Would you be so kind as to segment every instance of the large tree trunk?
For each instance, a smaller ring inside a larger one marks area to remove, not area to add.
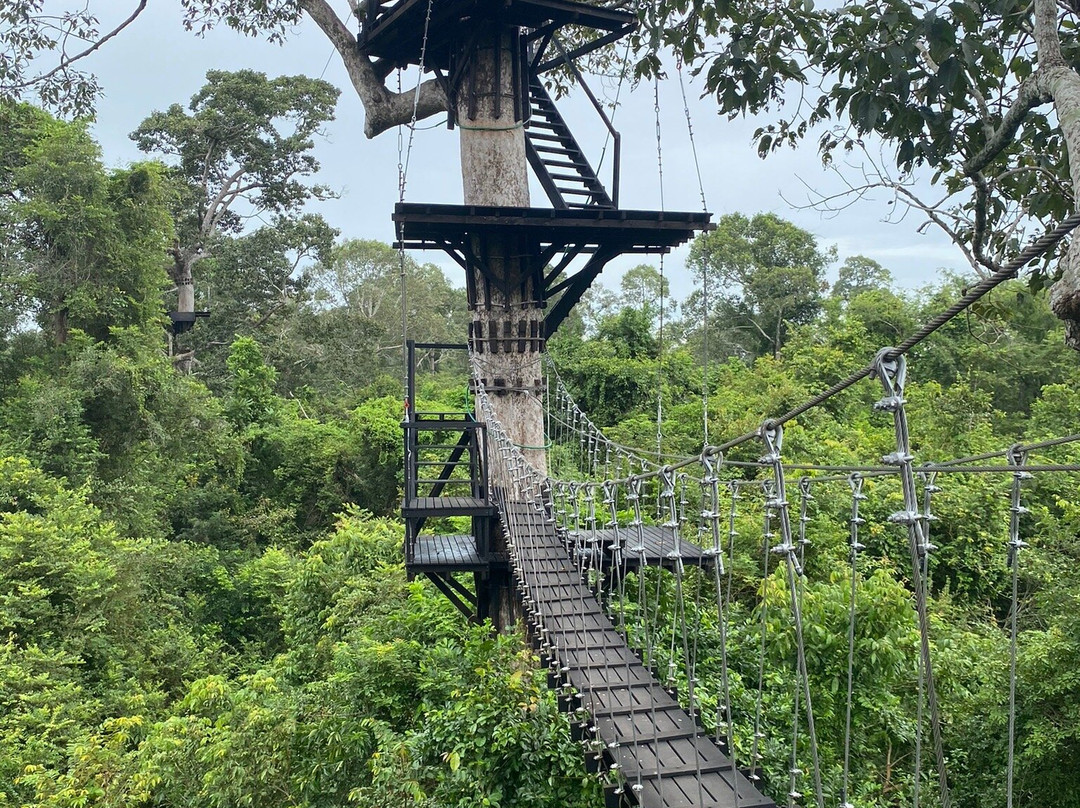
[[[193,267],[202,257],[201,250],[193,253],[187,250],[181,249],[179,245],[176,245],[169,251],[173,261],[169,271],[170,276],[175,284],[178,296],[176,312],[190,313],[195,311],[195,296],[193,276]]]
[[[1051,96],[1069,159],[1070,181],[1073,191],[1074,207],[1080,196],[1080,75],[1063,57],[1058,29],[1058,9],[1055,0],[1035,0],[1034,9],[1035,35],[1038,51],[1038,64],[1036,79],[1041,91]],[[1060,279],[1050,289],[1049,301],[1053,311],[1065,324],[1066,342],[1070,347],[1080,350],[1080,240],[1074,236],[1061,263]]]
[[[520,283],[528,274],[510,242],[490,243],[474,245],[474,254],[486,257],[486,273],[505,284],[486,282],[480,271],[473,280],[477,298],[472,314],[472,346],[482,362],[485,380],[498,420],[512,441],[520,447],[530,463],[541,472],[546,470],[541,361],[543,318],[540,290],[533,289],[531,282]],[[516,102],[511,67],[515,54],[508,31],[494,31],[486,44],[478,48],[473,65],[474,74],[468,84],[476,90],[472,101],[464,87],[459,95],[458,113],[464,204],[510,207],[530,206],[523,124],[515,119]],[[501,75],[496,76],[496,64],[502,65]],[[503,49],[496,60],[496,48]]]

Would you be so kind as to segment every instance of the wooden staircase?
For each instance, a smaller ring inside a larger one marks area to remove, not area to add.
[[[534,74],[530,77],[529,90],[530,114],[525,127],[526,153],[529,163],[553,206],[558,209],[579,209],[592,207],[614,209],[616,205],[585,156],[539,76]]]

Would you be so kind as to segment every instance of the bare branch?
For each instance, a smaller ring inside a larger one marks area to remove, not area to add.
[[[131,15],[111,31],[82,51],[70,57],[65,54],[58,65],[51,70],[30,80],[13,85],[13,89],[23,89],[40,83],[67,69],[75,62],[91,54],[130,25],[145,10],[148,0],[141,0]]]
[[[930,220],[946,233],[953,242],[961,251],[970,265],[980,277],[985,277],[986,273],[967,245],[957,232],[947,223],[939,210],[922,202],[910,189],[897,185],[895,189],[897,193],[905,198],[908,205],[923,212]]]

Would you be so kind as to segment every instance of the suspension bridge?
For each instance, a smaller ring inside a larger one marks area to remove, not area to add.
[[[862,538],[864,483],[875,479],[898,487],[903,507],[887,516],[890,529],[905,534],[909,551],[905,571],[919,646],[911,804],[941,805],[949,805],[948,742],[935,682],[934,646],[927,606],[929,571],[934,552],[932,498],[949,474],[994,474],[1009,477],[1009,521],[1000,526],[1000,549],[1012,580],[1008,623],[1011,645],[1008,784],[1011,797],[1014,759],[1018,581],[1022,549],[1023,485],[1036,475],[1080,471],[1078,464],[1031,461],[1042,452],[1080,442],[1080,435],[1070,435],[945,462],[917,464],[912,449],[905,402],[906,360],[896,349],[884,349],[872,360],[870,373],[882,387],[872,409],[893,424],[894,450],[859,467],[785,462],[781,419],[766,419],[752,438],[733,439],[726,450],[707,445],[697,457],[659,459],[610,441],[578,407],[553,367],[548,368],[549,473],[534,467],[502,427],[483,382],[482,358],[472,355],[476,414],[412,413],[405,426],[462,431],[463,439],[453,443],[411,443],[406,477],[415,485],[423,462],[440,465],[436,497],[445,497],[447,512],[470,516],[483,527],[465,535],[427,535],[411,521],[406,551],[410,573],[426,575],[474,620],[486,617],[483,592],[504,568],[524,614],[524,622],[585,756],[586,766],[605,782],[608,805],[656,806],[854,805],[852,746],[856,672],[871,663],[857,657],[863,556],[870,552]],[[828,740],[843,751],[839,774],[823,777],[802,606],[812,542],[806,531],[815,491],[840,482],[850,490],[848,619],[839,662],[844,668],[842,737]],[[755,494],[762,527],[757,549],[759,634],[750,638],[760,654],[757,680],[740,685],[755,693],[752,707],[732,696],[729,631],[738,508]],[[777,640],[771,633],[785,635],[794,647],[791,730],[782,740],[766,736],[760,700],[768,694],[765,645]],[[752,439],[760,446],[757,460],[727,460],[724,453]],[[766,610],[776,608],[777,573],[786,601],[784,627],[777,629]],[[786,771],[768,771],[766,748],[788,747]],[[704,614],[708,613],[717,644],[701,649]],[[454,577],[465,571],[476,578],[471,590]],[[801,473],[793,494],[787,475]],[[468,489],[464,498],[446,493],[455,487]],[[429,459],[449,448],[444,460]]]

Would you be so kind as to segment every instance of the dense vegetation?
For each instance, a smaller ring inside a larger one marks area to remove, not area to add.
[[[196,282],[214,285],[212,318],[169,343],[165,336],[170,251],[205,206],[182,162],[150,162],[108,170],[83,124],[59,122],[31,106],[0,107],[0,805],[567,806],[596,804],[599,792],[523,638],[469,626],[434,590],[405,578],[395,517],[400,487],[400,256],[384,244],[340,241],[316,218],[287,205],[271,228],[206,231]],[[863,257],[848,257],[830,286],[831,251],[775,215],[731,215],[692,248],[696,290],[679,302],[653,267],[632,269],[616,292],[595,288],[550,349],[583,408],[622,444],[655,446],[657,387],[663,396],[663,451],[687,455],[700,449],[705,388],[713,440],[750,430],[858,367],[960,291],[960,277],[918,292],[898,290],[886,270]],[[967,317],[955,320],[911,357],[910,409],[918,459],[942,460],[1077,431],[1080,373],[1044,300],[1019,283],[999,289]],[[933,605],[956,799],[972,806],[1003,806],[1007,664],[1006,479],[951,475],[936,503]],[[1025,804],[1080,805],[1080,628],[1077,476],[1058,474],[1027,486],[1022,585],[1018,793]],[[885,522],[898,501],[888,482],[869,483],[856,725],[857,805],[904,805],[910,785],[916,635],[904,583],[902,534]],[[835,779],[845,664],[847,489],[842,485],[815,491],[806,603],[812,672],[827,777]],[[878,393],[867,383],[789,426],[788,458],[836,463],[871,462],[890,450],[891,430],[869,407]],[[741,518],[731,635],[734,697],[742,715],[753,712],[760,516],[750,504]],[[436,268],[405,261],[410,330],[418,338],[458,340],[464,334],[465,298]],[[774,695],[766,705],[769,766],[783,766],[790,713],[791,648],[786,631],[782,575],[769,582],[776,641],[768,649]],[[434,406],[461,407],[468,394],[460,361],[432,354],[420,394]],[[717,625],[704,609],[699,620],[706,699],[715,699]],[[1072,460],[1067,446],[1045,457]]]

